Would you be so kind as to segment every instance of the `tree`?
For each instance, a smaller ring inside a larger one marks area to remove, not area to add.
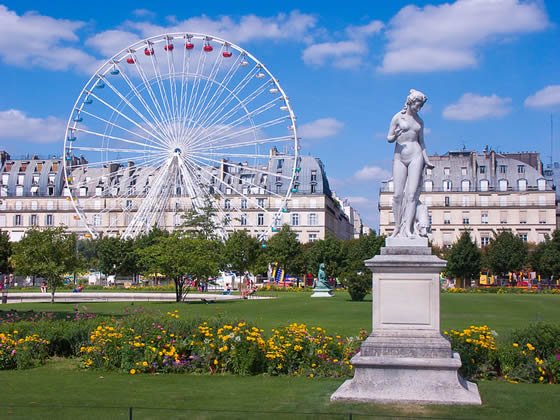
[[[330,277],[339,277],[343,270],[346,262],[346,256],[348,247],[343,246],[343,241],[327,233],[326,239],[315,241],[311,243],[303,248],[305,254],[304,258],[307,271],[312,273],[317,276],[320,263],[325,263],[327,275]]]
[[[144,274],[151,275],[157,273],[161,273],[174,282],[177,302],[181,302],[188,291],[187,284],[189,278],[205,281],[208,277],[217,275],[219,270],[219,259],[220,251],[218,242],[200,238],[184,237],[177,233],[172,235],[159,237],[155,243],[147,247],[136,249]]]
[[[8,273],[10,270],[10,263],[9,263],[12,252],[12,246],[9,240],[9,233],[0,229],[0,273]]]
[[[137,255],[134,251],[134,241],[131,239],[122,239],[118,237],[103,237],[98,239],[96,245],[99,271],[107,275],[133,275],[138,271],[137,262]]]
[[[486,262],[493,273],[505,277],[509,272],[518,271],[523,268],[527,254],[527,248],[522,239],[515,235],[510,231],[503,230],[494,236],[486,250]]]
[[[538,244],[528,257],[531,265],[534,270],[539,272],[545,276],[550,277],[560,272],[560,230],[557,229],[553,232],[551,237],[547,237],[545,241]]]
[[[207,199],[204,206],[198,209],[188,209],[183,215],[183,222],[178,230],[189,236],[207,239],[217,239],[216,210],[213,206],[211,201]]]
[[[54,303],[55,292],[57,287],[63,284],[65,274],[74,273],[79,267],[79,259],[76,251],[77,239],[75,234],[69,234],[62,228],[50,228],[42,230],[34,228],[27,231],[24,237],[14,245],[13,258],[13,262],[16,273],[22,275],[34,275],[45,279],[51,291],[51,302]]]
[[[236,231],[230,234],[224,245],[223,260],[223,265],[236,272],[242,274],[255,268],[258,256],[261,248],[258,240],[250,235],[245,231]]]
[[[460,237],[453,245],[447,254],[447,271],[450,275],[461,278],[465,286],[469,285],[472,278],[479,278],[481,267],[481,252],[477,246],[472,240],[469,231],[464,230]]]
[[[301,246],[296,237],[296,233],[292,231],[288,225],[284,225],[281,230],[269,239],[267,245],[265,255],[269,263],[272,262],[276,262],[284,269],[286,273],[297,274],[302,268],[303,262],[301,256]]]
[[[380,249],[384,245],[385,237],[376,235],[375,231],[370,233],[371,234],[361,236],[360,238],[352,239],[344,242],[344,246],[346,249],[346,258],[344,271],[349,272],[353,271],[358,272],[367,272],[364,261],[371,258],[380,253]]]

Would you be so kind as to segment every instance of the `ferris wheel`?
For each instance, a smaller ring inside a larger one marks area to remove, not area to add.
[[[94,237],[103,232],[117,232],[130,239],[157,227],[179,226],[182,213],[190,208],[199,211],[211,205],[214,221],[223,236],[238,226],[251,225],[259,238],[264,239],[279,226],[288,199],[297,189],[297,175],[300,170],[295,116],[287,97],[277,80],[265,66],[251,54],[237,45],[217,37],[195,33],[169,33],[141,40],[120,51],[100,66],[81,91],[69,116],[64,143],[66,190],[80,218]],[[256,222],[248,223],[247,219],[254,216]]]

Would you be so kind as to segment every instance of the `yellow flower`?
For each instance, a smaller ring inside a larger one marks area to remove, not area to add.
[[[147,361],[143,361],[142,364],[142,366],[147,367],[148,366],[148,362]]]
[[[136,374],[136,370],[134,369],[130,369],[129,373],[132,375]]]
[[[519,348],[519,344],[517,343],[513,343],[513,347],[517,348],[518,346]]]

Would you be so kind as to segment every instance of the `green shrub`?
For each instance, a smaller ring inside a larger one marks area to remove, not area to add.
[[[560,383],[560,324],[553,324],[540,322],[512,332],[509,340],[505,345],[500,355],[500,367],[505,378],[509,380],[534,383],[543,382],[554,384]]]
[[[366,295],[370,292],[372,287],[371,281],[371,276],[364,273],[351,272],[343,276],[343,285],[347,290],[350,295],[352,301],[363,301]]]

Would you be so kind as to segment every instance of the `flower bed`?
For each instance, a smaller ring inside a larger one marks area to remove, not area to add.
[[[36,334],[23,336],[16,329],[9,333],[0,333],[0,370],[15,369],[21,369],[36,366],[43,363],[47,357],[47,351],[48,341],[43,339]]]

